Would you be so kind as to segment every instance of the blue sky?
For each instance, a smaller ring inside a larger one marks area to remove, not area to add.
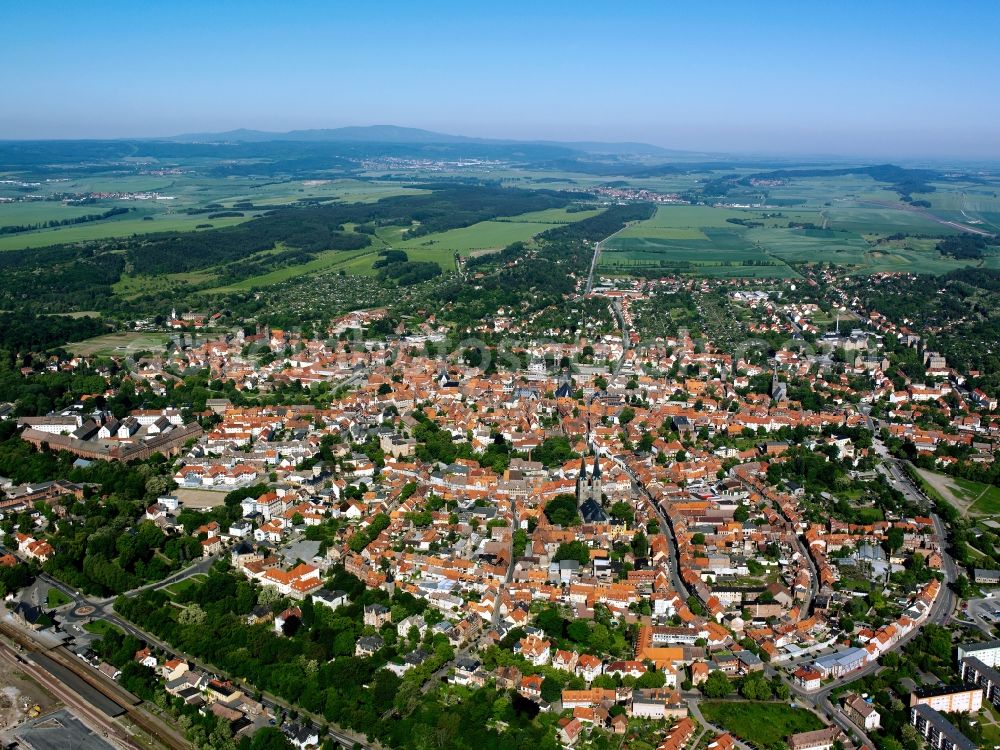
[[[865,2],[811,3],[733,2],[451,2],[419,1],[319,2],[189,1],[73,3],[37,1],[5,3],[0,94],[0,138],[131,137],[250,128],[276,130],[374,124],[396,124],[485,137],[574,140],[638,140],[673,148],[710,151],[983,158],[1000,156],[1000,2]]]

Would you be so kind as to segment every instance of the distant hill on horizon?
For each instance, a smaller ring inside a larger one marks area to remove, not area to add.
[[[668,149],[650,144],[633,142],[572,141],[491,139],[441,133],[424,129],[391,125],[372,125],[322,129],[306,129],[283,132],[272,132],[244,128],[214,133],[191,133],[155,139],[191,143],[214,143],[223,142],[256,143],[272,141],[321,142],[354,142],[422,145],[431,144],[465,144],[515,146],[520,145],[539,145],[560,147],[591,154],[656,156],[688,155],[695,152]]]

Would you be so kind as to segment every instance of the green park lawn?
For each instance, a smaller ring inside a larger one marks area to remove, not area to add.
[[[120,632],[120,629],[106,620],[99,619],[87,623],[82,626],[88,632],[102,637],[112,631]]]
[[[63,592],[56,588],[50,588],[47,595],[47,607],[54,608],[70,603],[71,599]]]

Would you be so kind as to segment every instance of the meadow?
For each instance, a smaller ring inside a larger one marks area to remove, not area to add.
[[[196,587],[208,577],[204,575],[199,574],[164,587],[164,589],[170,597],[175,597]]]
[[[939,498],[951,504],[964,515],[981,516],[994,516],[1000,513],[1000,487],[963,478],[955,477],[923,469],[915,470],[925,492],[933,498]]]
[[[519,223],[523,222],[530,223],[553,224],[561,225],[575,222],[595,216],[601,213],[602,209],[595,209],[579,211],[571,211],[566,208],[555,208],[521,214],[514,217],[505,217],[494,220],[500,223]]]

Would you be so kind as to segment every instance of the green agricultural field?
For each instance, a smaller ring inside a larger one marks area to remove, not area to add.
[[[776,228],[772,229],[761,228],[752,230],[747,234],[769,253],[792,263],[830,261],[843,265],[862,265],[870,246],[862,237],[853,233],[818,229]]]
[[[898,194],[866,175],[841,175],[820,177],[792,177],[783,185],[766,188],[770,200],[804,200],[803,207],[826,207],[846,198],[897,202],[899,198]]]
[[[126,237],[136,234],[144,234],[173,231],[194,231],[200,224],[209,224],[213,228],[235,225],[253,218],[254,214],[248,213],[243,217],[229,217],[209,220],[205,215],[175,214],[157,214],[150,220],[134,218],[129,214],[107,220],[10,235],[0,236],[0,250],[22,249],[64,243],[71,243],[115,237]]]
[[[610,254],[619,253],[633,254],[644,253],[672,254],[687,251],[697,254],[725,254],[733,260],[755,259],[761,257],[761,250],[746,239],[744,231],[734,228],[723,229],[706,227],[698,231],[699,236],[694,236],[687,238],[667,238],[628,236],[617,235],[602,245],[603,251]],[[675,231],[655,229],[651,231]]]
[[[32,202],[0,203],[0,227],[33,225],[50,221],[58,221],[78,218],[84,216],[102,213],[121,204],[79,205],[68,205],[58,201],[34,201]]]
[[[557,224],[562,225],[587,219],[600,214],[603,209],[597,209],[582,211],[569,211],[565,208],[556,208],[522,214],[513,217],[496,219],[497,222],[530,223]]]
[[[641,223],[627,227],[616,235],[616,238],[635,238],[653,240],[686,240],[707,241],[708,237],[703,230],[697,228],[675,227],[659,227],[651,226]]]
[[[822,729],[824,725],[816,715],[804,709],[791,707],[783,703],[771,703],[744,701],[707,701],[700,704],[700,710],[707,721],[731,732],[739,738],[759,748],[781,746],[791,734]]]
[[[619,265],[632,260],[655,266],[659,261],[688,263],[699,262],[709,265],[720,263],[741,263],[745,261],[773,262],[756,244],[747,238],[747,228],[726,219],[759,220],[760,212],[756,212],[700,206],[660,206],[651,219],[631,225],[604,244],[600,265]]]
[[[452,254],[456,251],[465,254],[477,250],[502,248],[515,242],[528,240],[540,233],[552,228],[552,224],[509,220],[504,221],[484,221],[469,226],[412,238],[393,243],[393,247],[407,251],[412,260],[438,260],[438,257],[421,258],[413,251],[430,250],[432,255],[440,255],[434,251],[442,250]]]
[[[406,187],[396,182],[382,182],[347,179],[313,180],[290,180],[261,185],[255,182],[242,181],[230,187],[236,187],[238,191],[228,190],[225,196],[218,197],[213,201],[228,207],[240,202],[249,201],[256,205],[284,205],[307,199],[320,198],[333,199],[350,203],[357,202],[367,203],[394,196],[424,194],[430,191]]]
[[[728,219],[763,221],[759,212],[696,206],[660,206],[651,219],[631,225],[603,245],[598,265],[603,272],[627,272],[640,268],[662,268],[664,273],[679,272],[718,277],[793,277],[797,275],[782,259],[769,254],[766,249],[750,239],[750,230],[742,225],[731,223]]]
[[[907,207],[895,201],[899,207],[883,206],[836,205],[823,211],[823,215],[827,220],[830,229],[845,229],[853,232],[893,234],[899,232],[939,235],[954,234],[958,231],[938,222],[921,212]]]
[[[632,234],[632,230],[641,229],[679,229],[730,228],[737,227],[726,219],[753,219],[762,212],[758,210],[751,210],[720,208],[705,206],[671,205],[662,205],[657,207],[654,216],[627,229],[622,233],[628,232],[632,236],[647,236],[640,232]]]
[[[234,208],[234,204],[249,201],[256,206],[279,206],[316,198],[352,202],[373,202],[387,197],[428,192],[392,182],[380,182],[349,179],[323,180],[291,180],[262,183],[253,178],[215,178],[184,174],[170,177],[132,176],[85,178],[65,181],[41,188],[40,193],[133,192],[156,191],[174,200],[124,201],[103,200],[89,205],[66,205],[59,201],[43,201],[0,204],[0,226],[35,224],[51,220],[60,220],[101,213],[117,206],[132,209],[129,213],[99,221],[9,235],[0,235],[0,250],[18,249],[169,231],[193,231],[206,224],[216,228],[235,225],[260,215],[259,211]],[[211,212],[188,214],[186,209],[202,209],[210,205],[223,206],[220,210],[242,210],[243,217],[207,218]]]
[[[937,250],[932,248],[927,250],[901,248],[886,251],[881,246],[872,249],[866,256],[865,268],[859,270],[860,273],[903,271],[918,274],[943,274],[959,268],[980,265],[978,260],[956,260],[940,254]],[[982,264],[990,267],[989,257]]]

